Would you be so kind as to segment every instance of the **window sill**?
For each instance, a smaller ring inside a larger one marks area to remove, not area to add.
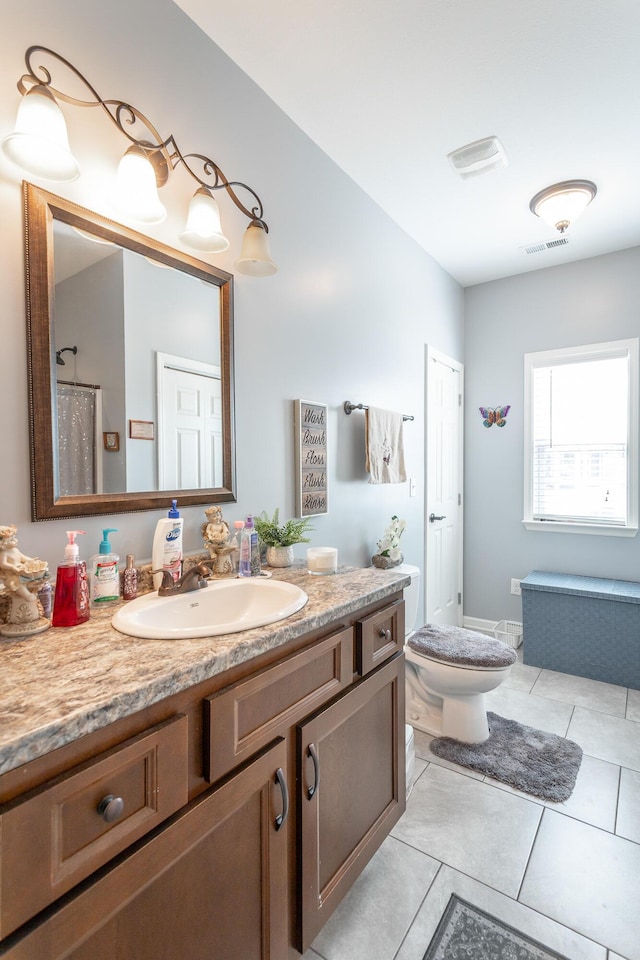
[[[565,533],[620,537],[635,537],[638,532],[638,526],[614,527],[606,525],[571,523],[566,523],[553,521],[523,520],[522,523],[526,530],[551,533]]]

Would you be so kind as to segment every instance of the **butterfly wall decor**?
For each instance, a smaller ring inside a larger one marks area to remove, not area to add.
[[[483,425],[489,429],[494,424],[500,427],[504,427],[506,423],[506,418],[510,409],[510,405],[506,405],[493,408],[487,407],[479,407],[479,410],[483,418]]]

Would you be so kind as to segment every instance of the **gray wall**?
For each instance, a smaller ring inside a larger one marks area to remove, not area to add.
[[[640,536],[629,538],[528,531],[522,527],[523,505],[523,355],[527,352],[640,336],[640,246],[625,251],[467,288],[465,292],[465,569],[464,615],[486,619],[521,619],[521,599],[510,595],[510,578],[522,578],[535,569],[632,580],[640,579]],[[478,406],[512,405],[504,428],[484,428]],[[606,404],[607,397],[593,396],[593,404]]]
[[[0,135],[12,130],[19,99],[15,84],[24,70],[24,51],[32,43],[51,47],[79,67],[102,96],[127,99],[148,115],[165,136],[172,132],[184,151],[210,154],[230,178],[250,183],[263,198],[278,275],[262,280],[236,276],[235,293],[238,503],[224,507],[227,520],[278,506],[284,515],[294,514],[293,399],[300,398],[328,403],[330,514],[316,520],[313,542],[337,544],[342,562],[365,564],[394,512],[409,521],[403,542],[407,560],[423,565],[424,346],[427,342],[456,359],[463,359],[463,293],[459,286],[346,176],[168,0],[88,4],[83,0],[35,0],[27,6],[3,3],[0,42]],[[11,414],[3,417],[4,446],[12,460],[0,477],[1,522],[17,522],[21,550],[47,559],[54,567],[63,551],[67,520],[30,524],[21,174],[0,157],[0,315],[3,328],[3,395],[11,400]],[[52,190],[109,216],[110,176],[124,150],[126,142],[100,111],[65,107],[71,141],[84,171],[79,181]],[[408,486],[369,486],[364,469],[363,415],[342,413],[344,399],[402,410],[416,417],[405,429],[408,472],[418,480],[417,497],[409,499]],[[158,511],[81,521],[88,533],[81,553],[87,558],[96,550],[102,526],[119,527],[111,542],[121,555],[132,551],[141,561],[149,557]],[[194,184],[177,171],[162,194],[170,218],[149,233],[174,246]],[[222,217],[232,248],[212,261],[232,272],[246,221],[221,197]],[[203,509],[185,508],[185,550],[198,550]]]

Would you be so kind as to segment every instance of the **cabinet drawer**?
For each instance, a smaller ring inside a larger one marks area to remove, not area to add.
[[[187,718],[179,714],[73,769],[0,809],[1,880],[0,885],[0,937],[5,936],[187,803]]]
[[[404,611],[404,601],[400,600],[393,603],[381,610],[359,621],[356,626],[356,668],[358,673],[363,676],[401,650],[404,643],[405,626]]]
[[[257,751],[352,682],[353,678],[353,631],[349,627],[320,641],[280,663],[250,678],[205,699],[205,775],[209,782],[214,782]]]

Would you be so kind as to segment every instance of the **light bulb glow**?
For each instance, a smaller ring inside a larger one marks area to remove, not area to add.
[[[70,149],[65,120],[61,110],[49,90],[41,86],[35,86],[24,95],[19,106],[14,131],[2,141],[2,150],[9,159],[24,170],[44,179],[60,182],[69,182],[78,178],[80,171],[79,166]]]
[[[213,252],[221,252],[229,248],[229,242],[222,231],[219,208],[216,200],[205,187],[200,187],[190,201],[186,226],[180,236],[181,241],[194,249]]]
[[[159,200],[155,172],[153,166],[141,148],[133,146],[126,151],[120,162],[117,173],[115,203],[120,213],[129,220],[145,224],[160,223],[166,218],[167,211]]]

